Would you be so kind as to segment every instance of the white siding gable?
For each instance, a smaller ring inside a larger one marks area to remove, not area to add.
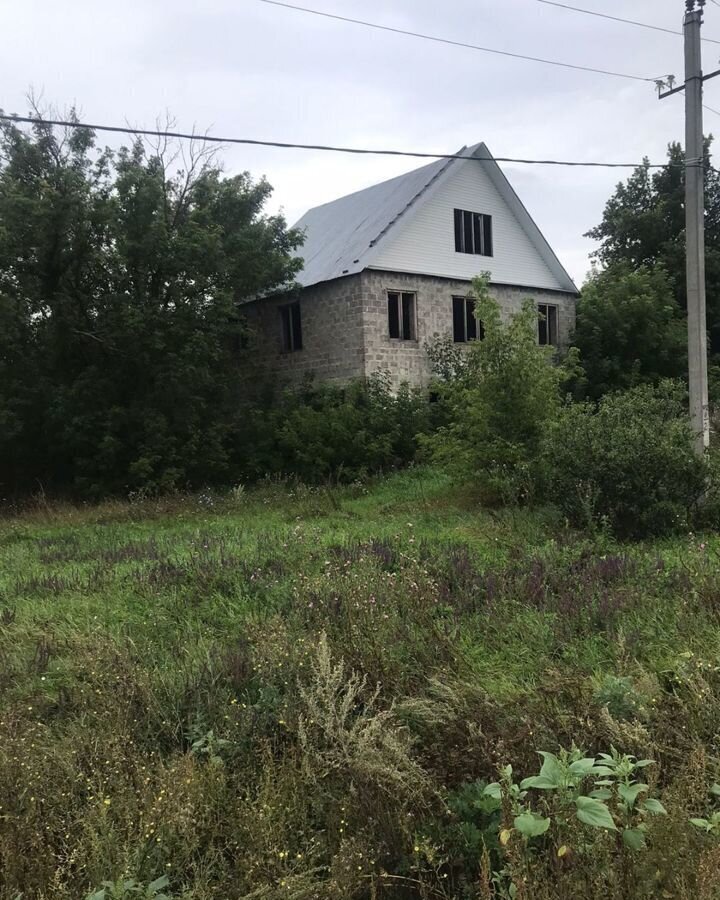
[[[469,279],[484,271],[490,272],[492,281],[498,283],[556,290],[568,290],[568,284],[551,271],[534,239],[524,228],[487,173],[485,163],[469,160],[457,164],[423,201],[405,213],[388,232],[370,263],[370,268],[424,274],[459,279]],[[454,213],[455,208],[492,215],[493,257],[455,252]]]

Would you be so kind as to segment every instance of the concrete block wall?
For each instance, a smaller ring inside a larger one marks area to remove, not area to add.
[[[452,298],[459,296],[467,296],[471,289],[471,282],[430,276],[367,270],[361,274],[364,311],[363,323],[366,375],[379,370],[389,370],[394,388],[406,381],[413,385],[425,385],[429,380],[431,375],[424,343],[436,336],[452,335]],[[568,345],[575,323],[575,296],[563,292],[502,285],[491,285],[491,293],[499,303],[504,317],[521,308],[523,300],[530,298],[539,303],[555,304],[558,308],[558,338],[561,348]],[[388,332],[387,291],[413,292],[416,296],[416,341],[390,339]]]
[[[282,385],[294,386],[311,374],[319,381],[344,381],[382,371],[389,372],[393,387],[398,388],[404,381],[418,387],[427,384],[431,374],[424,343],[435,336],[452,335],[452,299],[456,296],[467,296],[471,288],[471,281],[371,270],[304,289],[297,296],[301,309],[303,349],[295,352],[283,352],[280,308],[294,297],[264,299],[247,304],[243,308],[253,334],[249,348],[241,353],[241,364],[255,381],[273,379]],[[529,297],[539,303],[551,303],[558,307],[559,345],[567,347],[575,322],[575,297],[567,293],[502,285],[491,285],[491,292],[498,301],[505,316],[519,309],[524,299]],[[388,291],[413,292],[416,297],[416,341],[408,341],[389,338],[387,295]]]
[[[273,379],[282,385],[292,386],[300,384],[310,374],[320,381],[344,381],[365,375],[362,320],[363,314],[362,276],[358,274],[304,289],[294,296],[267,298],[246,304],[240,310],[246,316],[251,333],[248,348],[240,353],[241,365],[251,377],[259,381]],[[300,303],[303,345],[300,351],[288,352],[283,350],[280,307],[296,300]]]

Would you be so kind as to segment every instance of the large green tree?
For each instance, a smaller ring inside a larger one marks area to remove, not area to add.
[[[239,377],[235,356],[243,327],[237,304],[241,298],[282,289],[292,282],[299,263],[292,257],[301,235],[287,229],[283,218],[262,212],[271,189],[265,180],[254,182],[247,173],[227,178],[202,145],[183,150],[165,145],[150,148],[139,140],[116,153],[97,149],[93,133],[75,128],[61,133],[40,125],[27,132],[7,123],[0,131],[0,491],[7,493],[38,483],[88,494],[213,483],[231,475],[240,424],[236,417]]]
[[[655,383],[660,378],[680,378],[687,372],[687,330],[683,314],[675,300],[672,283],[662,264],[633,266],[628,262],[619,262],[593,273],[584,285],[577,310],[577,320],[574,341],[580,352],[584,374],[583,385],[588,396],[595,399],[613,390],[621,390],[645,383]]]
[[[620,183],[606,205],[601,223],[586,234],[601,243],[594,257],[603,267],[625,264],[633,268],[661,265],[667,274],[672,294],[680,310],[686,309],[685,263],[684,164],[684,152],[679,144],[673,142],[668,149],[668,165],[653,171],[647,163],[635,170],[625,183]],[[720,173],[710,165],[711,138],[705,144],[706,273],[707,277],[708,323],[711,350],[715,354],[720,353]]]

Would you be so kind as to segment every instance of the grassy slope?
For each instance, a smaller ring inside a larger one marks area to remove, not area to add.
[[[167,871],[177,892],[191,898],[360,896],[381,868],[395,875],[404,894],[383,888],[387,896],[423,896],[412,884],[433,884],[431,896],[473,897],[467,858],[453,861],[451,850],[434,842],[447,867],[417,855],[418,827],[403,825],[409,815],[432,817],[428,798],[399,791],[382,815],[375,806],[347,813],[362,773],[337,768],[312,802],[312,766],[327,766],[328,746],[308,748],[301,719],[309,704],[297,684],[320,683],[314,654],[324,630],[332,655],[380,684],[380,710],[397,701],[414,734],[413,763],[428,774],[428,792],[455,790],[467,779],[492,777],[497,762],[510,761],[529,774],[534,749],[553,749],[574,739],[595,751],[623,741],[625,750],[658,758],[660,784],[670,798],[683,796],[674,828],[703,803],[701,783],[717,776],[720,642],[720,580],[715,571],[720,539],[686,536],[651,545],[620,548],[567,533],[549,513],[484,513],[439,474],[410,471],[374,486],[331,493],[269,488],[231,502],[202,497],[167,503],[42,510],[0,523],[0,790],[0,896],[76,898],[105,878],[126,874],[147,881]],[[678,898],[696,876],[695,855],[685,874],[662,870],[663,887]],[[443,719],[430,728],[412,700],[438,704],[438,683],[443,683]],[[696,855],[703,849],[684,831],[671,839]],[[362,856],[352,881],[342,860]],[[624,688],[606,680],[610,674],[628,679]]]

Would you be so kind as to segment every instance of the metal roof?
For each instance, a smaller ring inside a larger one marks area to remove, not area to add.
[[[293,227],[305,231],[305,241],[298,255],[304,259],[304,266],[295,279],[300,285],[307,286],[360,272],[369,267],[383,238],[410,207],[426,197],[456,166],[466,164],[462,159],[441,159],[407,173],[309,210]],[[480,162],[554,274],[567,291],[577,293],[576,287],[514,191],[484,143],[459,149],[458,155],[477,156],[490,161]]]

